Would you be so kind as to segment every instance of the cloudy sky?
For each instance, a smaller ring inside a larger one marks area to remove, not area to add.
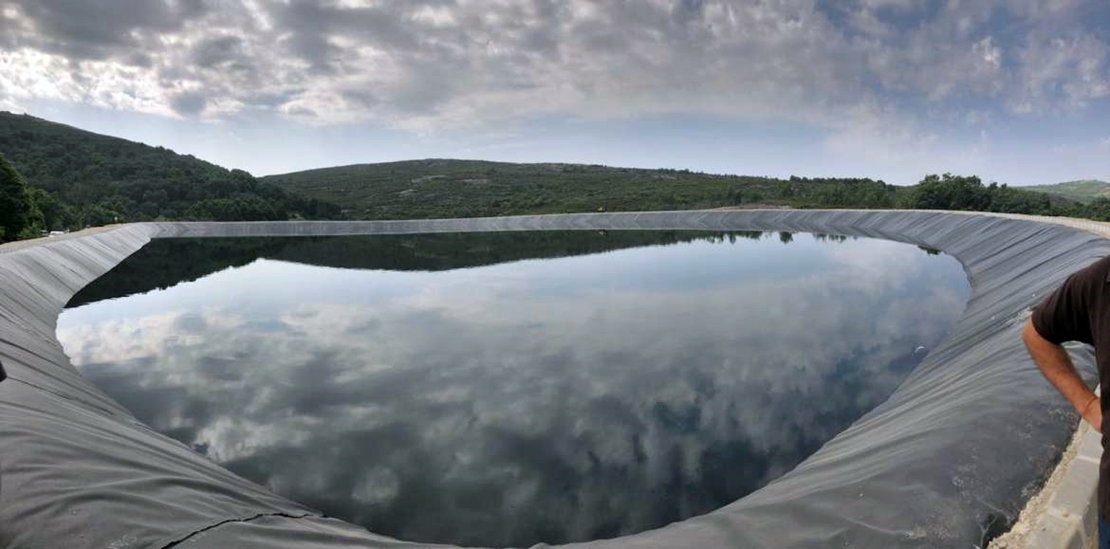
[[[1014,184],[1046,183],[1079,178],[1110,178],[1110,3],[1102,0],[23,0],[0,0],[0,107],[162,146],[261,175],[332,165],[429,157],[459,157],[514,161],[567,161],[761,175],[857,175],[909,185],[926,173],[951,171]]]

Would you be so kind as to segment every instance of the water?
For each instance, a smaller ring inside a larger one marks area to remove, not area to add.
[[[953,258],[895,242],[781,233],[555,232],[288,239],[156,240],[77,296],[59,320],[58,337],[80,372],[149,425],[280,494],[387,535],[418,541],[500,546],[579,541],[639,532],[724,506],[784,474],[885,398],[952,328],[970,293],[963,271]]]

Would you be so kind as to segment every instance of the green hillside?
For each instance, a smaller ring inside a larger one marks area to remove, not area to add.
[[[28,116],[0,111],[0,150],[22,175],[30,187],[44,189],[39,198],[40,206],[47,218],[48,229],[61,229],[128,221],[163,219],[222,220],[282,220],[296,217],[327,218],[338,215],[338,207],[316,200],[306,199],[272,185],[260,182],[247,172],[223,168],[188,155],[179,155],[170,150],[98,134]]]
[[[1079,180],[1047,185],[1028,186],[1023,189],[1047,193],[1077,201],[1087,203],[1099,198],[1110,198],[1110,182],[1098,180]]]
[[[908,208],[976,210],[1050,215],[1075,212],[1068,200],[997,184],[983,185],[977,177],[930,176],[914,187],[898,187],[866,178],[777,178],[705,174],[685,170],[617,168],[593,165],[557,164],[518,164],[463,160],[425,160],[344,166],[265,177],[261,180],[310,197],[343,205],[347,217],[362,219],[385,219],[486,216],[572,212],[669,210],[732,207],[852,208]]]
[[[854,207],[893,207],[898,193],[896,187],[868,179],[790,179],[706,174],[680,170],[651,170],[568,164],[519,164],[464,160],[433,159],[327,168],[261,178],[265,181],[298,193],[343,205],[349,217],[371,219],[458,217],[575,212],[690,209],[757,205],[807,207],[827,206]]]

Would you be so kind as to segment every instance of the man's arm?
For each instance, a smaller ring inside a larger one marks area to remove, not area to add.
[[[1066,350],[1060,345],[1048,341],[1039,334],[1030,319],[1026,321],[1022,334],[1022,338],[1032,358],[1044,376],[1069,402],[1081,416],[1097,430],[1101,432],[1102,412],[1098,397],[1087,386],[1079,376]]]

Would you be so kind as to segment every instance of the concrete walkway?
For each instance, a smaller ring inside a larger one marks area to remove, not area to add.
[[[14,241],[0,244],[0,254],[6,253],[10,253],[34,247],[80,238],[110,231],[120,226],[118,225],[109,225],[90,228],[50,237],[43,237],[26,240]]]

